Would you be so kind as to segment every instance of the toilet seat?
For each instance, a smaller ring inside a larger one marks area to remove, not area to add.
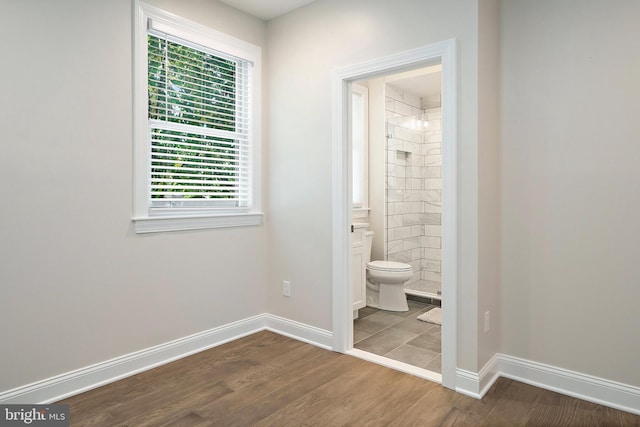
[[[394,272],[411,272],[412,268],[411,265],[404,263],[391,261],[378,260],[367,263],[367,269],[375,271]]]

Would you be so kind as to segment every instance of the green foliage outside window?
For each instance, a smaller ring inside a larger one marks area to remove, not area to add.
[[[151,126],[151,197],[170,199],[237,199],[240,162],[238,139],[228,135],[213,135],[201,132],[201,128],[238,133],[237,114],[237,64],[233,61],[153,35],[148,35],[148,109],[150,122],[159,121],[166,123],[170,126]],[[185,125],[177,129],[172,129],[171,124]]]

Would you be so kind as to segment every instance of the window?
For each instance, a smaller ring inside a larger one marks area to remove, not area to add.
[[[352,90],[352,176],[353,214],[354,218],[362,218],[368,216],[368,165],[369,161],[368,154],[368,88],[358,84],[352,83]]]
[[[137,233],[149,232],[261,224],[259,181],[259,100],[260,48],[167,13],[142,3],[137,3],[134,54],[134,218]]]

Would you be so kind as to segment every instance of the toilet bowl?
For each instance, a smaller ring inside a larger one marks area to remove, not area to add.
[[[365,259],[367,263],[366,272],[367,281],[366,286],[366,305],[370,307],[391,311],[408,311],[408,306],[406,296],[404,290],[404,283],[408,281],[412,276],[412,269],[411,265],[403,263],[383,260],[371,261],[371,253],[373,234],[372,230],[365,233]]]
[[[412,277],[412,267],[408,264],[396,262],[379,260],[367,263],[367,298],[366,302],[368,306],[384,310],[402,312],[409,310],[403,284]]]

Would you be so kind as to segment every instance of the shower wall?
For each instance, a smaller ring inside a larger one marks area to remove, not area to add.
[[[435,103],[431,100],[423,100],[412,94],[396,88],[391,84],[385,85],[386,150],[386,217],[385,256],[387,260],[412,264],[414,275],[404,287],[408,293],[426,296],[439,296],[441,289],[441,221],[442,169],[441,146],[442,141],[441,126],[441,110],[439,100]],[[423,121],[428,120],[428,127],[424,128]]]

